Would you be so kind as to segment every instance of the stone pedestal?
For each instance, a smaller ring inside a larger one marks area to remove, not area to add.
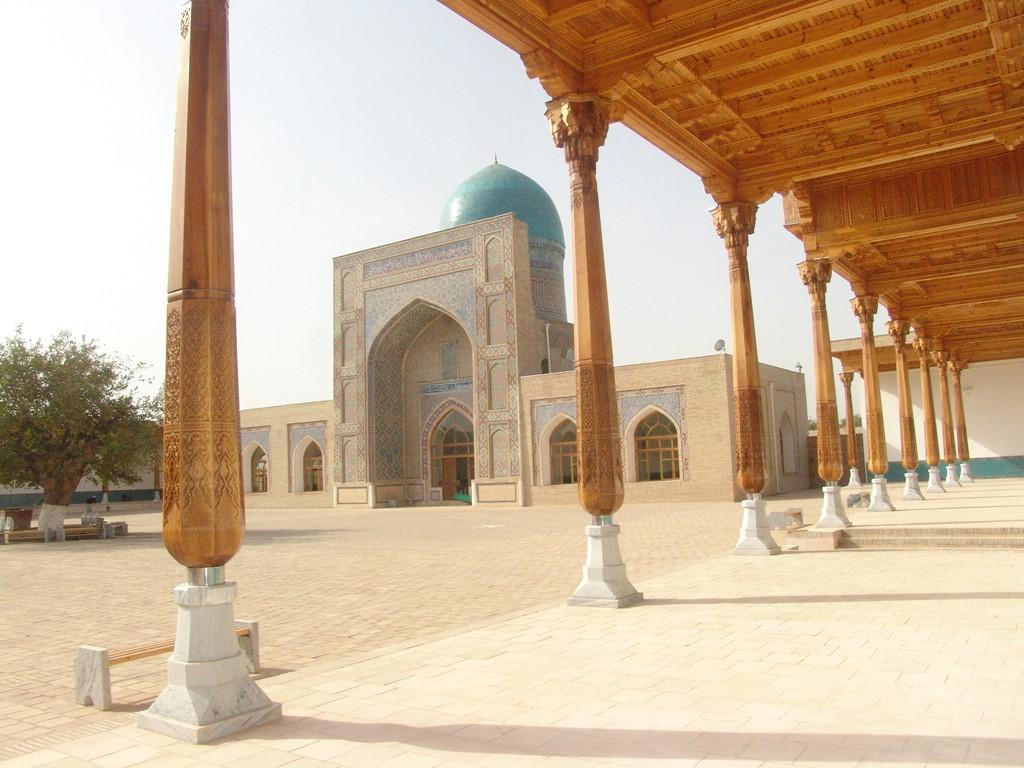
[[[249,676],[247,656],[241,651],[234,629],[233,604],[237,589],[234,582],[223,582],[210,585],[182,584],[175,587],[175,598],[179,608],[174,652],[168,663],[168,685],[148,709],[139,715],[138,723],[141,727],[193,743],[205,743],[281,717],[281,705],[273,703]],[[190,581],[194,571],[218,571],[222,569],[190,569]]]
[[[945,489],[942,484],[940,476],[940,471],[938,466],[930,466],[928,473],[928,483],[926,487],[926,492],[945,492]]]
[[[753,498],[744,499],[741,503],[743,515],[740,534],[734,553],[738,555],[772,555],[781,553],[781,549],[771,536],[769,524],[765,512],[765,503],[759,494],[752,494]]]
[[[859,468],[853,466],[850,470],[849,478],[847,487],[845,488],[854,490],[864,488],[863,483],[860,477]]]
[[[971,483],[976,482],[970,472],[970,465],[968,461],[965,461],[960,463],[960,481]]]
[[[643,597],[629,581],[620,551],[618,539],[620,526],[611,522],[609,517],[603,524],[586,526],[587,549],[586,562],[583,568],[583,576],[573,595],[568,601],[568,605],[599,607],[623,607],[641,601]]]
[[[960,487],[960,483],[958,479],[957,466],[956,462],[951,462],[946,465],[946,476],[944,482],[945,485],[950,485]]]
[[[924,498],[919,485],[919,479],[916,472],[905,472],[905,484],[902,496],[903,500],[923,500]]]
[[[835,484],[831,483],[823,487],[823,504],[820,517],[816,525],[818,529],[847,529],[851,524],[845,513],[845,507],[841,495],[841,489]]]
[[[893,511],[894,507],[892,504],[888,493],[886,480],[884,476],[876,476],[872,478],[870,500],[868,511]]]

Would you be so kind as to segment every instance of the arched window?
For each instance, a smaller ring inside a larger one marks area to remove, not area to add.
[[[638,481],[679,479],[679,447],[677,430],[671,421],[660,412],[653,412],[638,424],[635,431],[635,444]]]
[[[468,494],[470,487],[470,482],[474,477],[474,443],[473,426],[469,419],[459,411],[453,409],[444,416],[432,433],[430,450],[431,464],[431,476],[433,487],[442,487],[442,499],[452,499],[455,494]]]
[[[315,442],[311,442],[306,448],[303,455],[303,490],[307,492],[323,490],[323,459],[321,448]]]
[[[577,430],[576,425],[566,418],[551,434],[549,444],[550,454],[551,484],[575,484],[578,480],[578,463]]]
[[[260,447],[256,447],[253,451],[250,462],[251,492],[257,493],[266,492],[268,489],[268,477],[267,468],[268,460],[265,451]]]

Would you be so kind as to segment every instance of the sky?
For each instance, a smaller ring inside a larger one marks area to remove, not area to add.
[[[569,241],[568,177],[562,151],[555,148],[544,113],[546,95],[514,53],[434,0],[232,0],[230,14],[230,65],[235,263],[241,407],[245,408],[332,398],[332,260],[335,256],[435,231],[449,193],[465,178],[497,159],[535,179],[553,197]],[[5,71],[3,119],[0,123],[0,337],[9,337],[20,323],[29,337],[48,338],[62,329],[99,340],[106,349],[148,364],[154,387],[162,381],[179,4],[176,0],[0,0],[8,34],[0,51],[0,70]],[[613,125],[600,152],[598,174],[615,362],[625,364],[711,354],[716,338],[731,343],[726,254],[708,213],[714,205],[697,176],[621,125]],[[777,197],[761,207],[748,254],[760,360],[788,369],[803,364],[812,419],[814,392],[810,304],[795,265],[803,259],[802,245],[782,227],[782,205]],[[846,282],[836,276],[827,295],[833,339],[859,335]],[[571,269],[565,271],[571,317]]]

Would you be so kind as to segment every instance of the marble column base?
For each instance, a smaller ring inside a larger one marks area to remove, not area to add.
[[[841,495],[841,490],[834,482],[822,487],[823,495],[823,504],[820,517],[815,527],[819,529],[844,529],[850,527],[851,523],[845,513],[845,507]]]
[[[760,498],[760,494],[754,494],[752,498],[744,499],[741,503],[743,515],[740,534],[734,551],[735,555],[773,555],[781,553],[781,549],[771,536],[770,528],[765,511],[765,502]]]
[[[925,500],[920,488],[919,479],[916,472],[905,472],[905,484],[902,496],[903,500]]]
[[[886,480],[884,476],[875,476],[871,482],[871,487],[870,502],[868,507],[868,511],[893,511],[894,507],[888,493]]]
[[[620,608],[642,601],[643,595],[629,582],[620,551],[618,537],[621,526],[608,522],[604,524],[586,526],[587,552],[582,579],[567,604],[577,606]]]
[[[942,484],[940,476],[940,471],[938,466],[930,466],[928,472],[928,483],[926,487],[926,492],[945,492],[945,489]]]
[[[970,472],[970,465],[968,460],[960,463],[960,481],[963,482],[974,483],[975,481]]]
[[[864,487],[864,485],[860,477],[859,468],[853,466],[850,470],[850,475],[846,489],[860,489]]]
[[[271,701],[249,676],[247,657],[241,650],[234,630],[233,603],[237,589],[235,582],[227,582],[208,586],[181,584],[174,589],[178,612],[175,649],[168,663],[168,684],[151,706],[137,717],[139,726],[191,743],[206,743],[281,717],[281,705]]]
[[[946,464],[946,476],[944,482],[945,485],[950,486],[950,485],[960,487],[960,483],[957,476],[957,464],[954,462]]]

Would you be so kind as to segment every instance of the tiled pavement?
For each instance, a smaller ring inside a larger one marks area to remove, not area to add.
[[[257,618],[265,628],[264,663],[296,670],[261,681],[271,697],[284,703],[285,719],[220,744],[196,748],[137,729],[129,712],[99,713],[69,705],[71,648],[79,642],[118,644],[147,630],[165,636],[174,617],[167,593],[180,571],[164,565],[158,541],[96,543],[96,547],[0,549],[0,579],[29,578],[29,599],[18,597],[0,632],[3,664],[0,715],[6,745],[21,745],[8,765],[193,766],[669,765],[736,766],[771,764],[1024,765],[1024,552],[944,551],[800,553],[765,559],[724,556],[736,536],[734,505],[667,505],[626,510],[621,516],[625,560],[648,600],[622,611],[570,608],[560,604],[577,579],[582,543],[580,513],[564,510],[390,512],[374,515],[330,512],[252,513],[253,534],[229,572],[241,585],[238,616]],[[115,685],[114,698],[135,710],[161,688],[163,659],[132,673],[134,683]],[[987,494],[1015,499],[1018,517],[1024,500],[1024,482],[989,481],[961,490],[964,501]],[[263,522],[287,514],[287,533],[263,534]],[[958,510],[953,491],[933,507],[940,518]]]

